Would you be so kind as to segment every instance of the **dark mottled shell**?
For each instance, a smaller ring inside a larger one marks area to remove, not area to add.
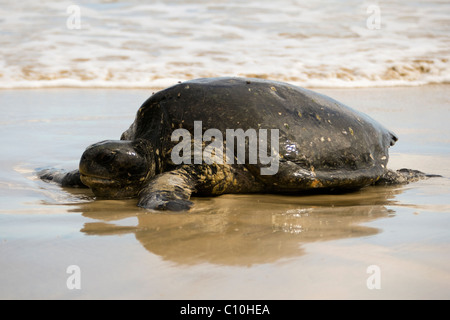
[[[169,161],[167,156],[174,144],[170,139],[172,131],[178,128],[185,128],[193,134],[194,121],[202,121],[203,130],[215,128],[225,133],[225,129],[279,129],[280,161],[296,165],[306,171],[317,173],[318,183],[336,178],[358,179],[362,176],[371,179],[376,179],[385,172],[388,159],[388,149],[397,139],[394,134],[366,115],[324,95],[286,83],[256,79],[228,78],[209,78],[183,82],[158,92],[150,97],[141,107],[132,126],[122,135],[122,139],[131,140],[141,138],[148,139],[158,147],[164,161]]]

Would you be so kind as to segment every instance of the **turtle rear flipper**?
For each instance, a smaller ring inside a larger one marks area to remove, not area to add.
[[[406,184],[417,181],[430,178],[439,177],[443,176],[431,174],[427,174],[417,170],[403,168],[399,170],[393,171],[395,170],[387,170],[384,175],[383,175],[376,181],[375,185],[391,185]]]

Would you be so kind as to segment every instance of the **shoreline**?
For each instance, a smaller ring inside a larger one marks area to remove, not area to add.
[[[83,81],[76,84],[43,84],[38,81],[34,84],[15,85],[11,87],[3,86],[0,85],[0,91],[17,90],[35,90],[58,89],[69,89],[80,90],[84,89],[101,90],[106,90],[110,89],[117,90],[161,90],[178,83],[196,79],[195,77],[191,79],[180,80],[174,79],[173,81],[169,80],[164,80],[164,84],[158,85],[151,85],[147,83],[137,84],[130,84],[126,82],[117,85],[105,83],[98,85]],[[299,83],[294,81],[284,80],[277,80],[273,78],[260,77],[262,78],[253,78],[272,81],[278,81],[292,84],[304,88],[313,90],[346,89],[350,90],[357,89],[371,89],[406,88],[414,88],[430,86],[446,86],[450,85],[450,82],[446,81],[440,82],[422,82],[416,83],[407,81],[398,83],[386,81],[379,84],[370,82],[364,85],[356,85],[351,82],[344,82],[340,85],[316,85],[305,83]],[[244,76],[230,76],[245,78]]]

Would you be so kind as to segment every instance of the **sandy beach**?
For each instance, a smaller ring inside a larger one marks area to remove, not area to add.
[[[447,122],[450,117],[449,84],[404,87],[336,89],[314,89],[369,115],[396,133],[400,139],[390,151],[390,169],[409,168],[444,176],[403,186],[367,188],[351,194],[306,196],[230,195],[213,198],[194,198],[195,208],[188,214],[153,213],[136,207],[136,200],[116,201],[96,200],[89,190],[65,189],[36,179],[36,169],[49,167],[75,169],[83,150],[91,144],[106,139],[118,139],[133,121],[138,108],[153,91],[142,89],[68,89],[0,90],[0,295],[0,299],[450,299],[450,127]],[[79,269],[79,288],[71,287],[71,265]]]

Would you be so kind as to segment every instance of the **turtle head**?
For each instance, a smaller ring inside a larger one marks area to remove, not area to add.
[[[151,145],[147,140],[141,139],[131,141],[127,140],[113,141],[112,140],[99,142],[88,147],[83,154],[80,161],[79,169],[81,177],[81,181],[90,188],[96,196],[100,197],[116,199],[125,198],[131,198],[137,196],[143,186],[149,179],[155,175],[155,163]]]

